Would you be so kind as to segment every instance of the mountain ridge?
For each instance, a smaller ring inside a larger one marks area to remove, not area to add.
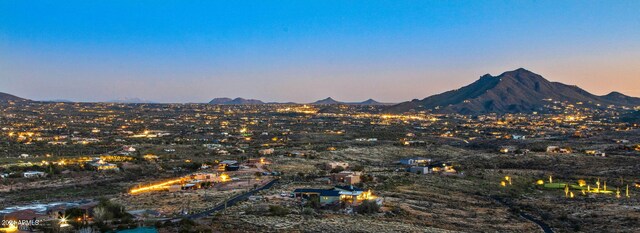
[[[537,111],[542,111],[548,100],[567,101],[575,103],[580,102],[591,105],[610,105],[633,106],[640,105],[640,98],[627,96],[618,92],[613,92],[607,95],[601,96],[594,95],[574,85],[569,85],[558,82],[552,82],[537,74],[523,68],[505,72],[497,76],[483,75],[474,82],[461,88],[430,96],[420,100],[416,99],[389,107],[384,111],[398,113],[413,111],[422,111],[429,110],[434,112],[470,114],[497,113],[525,113]]]
[[[215,98],[210,101],[209,104],[230,105],[248,105],[271,104],[299,104],[294,102],[265,102],[260,100],[254,99],[246,99],[239,97],[233,99],[225,97]],[[327,97],[327,98],[316,101],[308,104],[315,105],[392,105],[389,103],[385,103],[379,102],[371,98],[361,102],[344,102],[335,100],[331,97]]]
[[[334,99],[331,97],[327,97],[327,98],[313,102],[312,105],[393,105],[390,103],[385,103],[379,102],[371,98],[361,102],[346,102],[338,101]]]
[[[215,98],[210,101],[209,104],[228,105],[248,105],[265,104],[264,102],[259,100],[253,99],[246,99],[238,97],[234,99],[223,97],[221,98]]]
[[[6,102],[11,101],[30,101],[27,99],[23,98],[10,94],[2,92],[0,92],[0,101]]]

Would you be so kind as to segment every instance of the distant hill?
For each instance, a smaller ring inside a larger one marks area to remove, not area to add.
[[[26,99],[9,94],[1,92],[0,93],[0,101],[4,102],[11,101],[28,101],[28,99]]]
[[[368,100],[362,102],[359,104],[366,105],[378,105],[383,104],[379,102],[372,99],[368,99]]]
[[[337,101],[330,97],[327,97],[327,98],[313,102],[312,104],[317,105],[322,105],[339,104],[345,104],[342,102]]]
[[[135,103],[148,103],[146,104],[158,103],[156,102],[139,98],[133,98],[125,97],[127,98],[113,100],[105,101],[108,103],[123,103],[127,104],[128,103],[132,104]]]
[[[361,102],[345,102],[337,101],[330,97],[323,99],[312,103],[310,104],[317,105],[332,105],[336,104],[349,105],[390,105],[392,104],[386,103],[382,103],[369,98],[368,100]]]
[[[358,103],[354,103],[352,104],[363,105],[394,105],[394,103],[385,103],[379,102],[375,100],[371,99],[368,99],[368,100]]]
[[[215,98],[213,99],[208,103],[211,104],[225,104],[233,100],[230,98]]]
[[[265,104],[263,101],[252,99],[237,98],[233,99],[229,98],[215,98],[209,102],[209,104],[228,105],[248,105]]]
[[[45,100],[41,102],[45,102],[60,103],[72,103],[76,101],[73,101],[65,99],[53,99],[51,100]]]
[[[617,92],[612,92],[600,98],[604,99],[603,100],[611,104],[626,106],[636,106],[640,105],[640,98],[627,96],[621,93]]]
[[[581,102],[586,105],[599,105],[640,106],[640,98],[630,97],[617,92],[613,92],[604,96],[594,95],[578,87],[555,82],[551,82],[539,75],[525,69],[521,68],[516,70],[505,72],[498,76],[484,75],[478,80],[467,86],[454,90],[431,96],[421,100],[414,100],[401,103],[390,107],[384,111],[397,113],[428,110],[445,113],[477,114],[486,113],[524,113],[542,110],[545,104],[549,104],[548,100],[559,101],[566,101],[574,103]]]

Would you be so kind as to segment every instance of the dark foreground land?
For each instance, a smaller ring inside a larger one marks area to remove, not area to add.
[[[85,201],[88,214],[62,231],[123,229],[146,225],[164,232],[471,232],[632,232],[640,230],[640,130],[637,125],[616,121],[616,111],[562,110],[556,113],[536,114],[469,116],[420,113],[401,115],[382,114],[380,108],[369,106],[258,105],[254,106],[30,103],[23,105],[6,105],[1,112],[0,175],[0,215],[7,219],[20,207],[52,203]],[[344,171],[357,172],[360,182],[353,182],[354,186],[372,193],[383,204],[367,208],[339,203],[332,205],[319,205],[312,201],[290,197],[297,188],[329,189],[337,185],[350,185],[331,178]],[[132,193],[133,189],[202,173],[229,177],[206,183],[193,178],[180,182],[182,189],[169,192],[168,186],[148,192]],[[35,211],[34,216],[48,223],[34,229],[45,231],[59,230],[59,216],[50,209],[74,216],[81,207],[49,207]],[[451,171],[434,171],[427,174],[407,172],[408,168],[422,165],[398,163],[407,158],[428,158],[433,166],[443,163],[450,164]],[[225,160],[238,162],[239,170],[219,170]],[[326,168],[330,163],[348,163],[346,168]],[[24,177],[30,172],[42,172],[42,176]]]

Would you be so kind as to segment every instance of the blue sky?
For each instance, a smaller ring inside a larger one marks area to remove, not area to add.
[[[429,96],[465,85],[486,73],[495,74],[523,67],[538,73],[553,81],[576,84],[596,94],[603,94],[615,90],[640,97],[640,1],[265,1],[48,1],[0,0],[0,91],[38,100],[65,99],[84,101],[101,101],[129,97],[135,97],[163,102],[205,102],[214,97],[244,97],[275,101],[311,102],[328,96],[347,101],[359,101],[372,98],[382,101],[396,102]]]

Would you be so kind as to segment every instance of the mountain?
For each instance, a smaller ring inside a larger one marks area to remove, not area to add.
[[[478,80],[465,87],[431,96],[421,100],[417,99],[392,106],[385,110],[386,112],[400,113],[404,112],[430,110],[434,112],[470,114],[494,113],[513,113],[542,111],[545,105],[549,104],[548,100],[559,101],[567,101],[571,103],[581,102],[586,105],[592,106],[601,105],[609,105],[634,106],[640,105],[640,98],[630,97],[616,92],[603,96],[594,95],[576,86],[568,85],[557,82],[551,82],[539,75],[525,69],[521,68],[516,70],[505,72],[498,76],[484,75]]]
[[[632,106],[636,106],[640,105],[640,98],[627,96],[621,93],[617,92],[612,92],[600,98],[604,99],[603,100],[615,105]]]
[[[368,99],[368,100],[358,103],[354,103],[352,104],[361,105],[393,105],[393,103],[385,103],[379,102],[375,100],[371,99]]]
[[[265,104],[263,101],[252,99],[237,98],[233,99],[227,98],[215,98],[209,102],[209,104],[228,105],[248,105]]]
[[[392,104],[386,103],[382,103],[369,98],[368,100],[361,102],[343,102],[332,99],[334,98],[328,97],[328,98],[316,101],[310,104],[317,105],[332,105],[336,104],[351,105],[390,105]]]
[[[328,97],[325,99],[319,100],[315,102],[314,102],[311,104],[318,105],[322,105],[339,104],[343,104],[345,103],[341,102],[335,100],[330,97]]]
[[[0,100],[1,102],[14,101],[27,101],[27,99],[26,99],[9,94],[0,92]]]
[[[210,104],[226,104],[231,101],[233,100],[229,98],[215,98],[208,103]]]

